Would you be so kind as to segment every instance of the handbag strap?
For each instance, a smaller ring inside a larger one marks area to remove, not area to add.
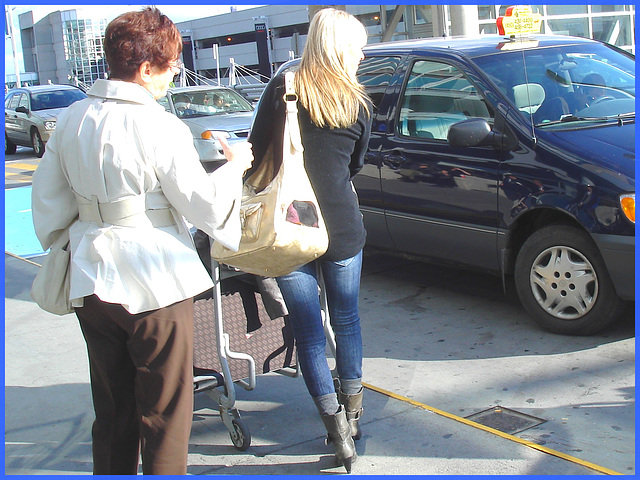
[[[285,93],[283,97],[286,105],[286,119],[285,132],[289,131],[289,136],[292,148],[299,152],[304,151],[301,139],[299,123],[298,122],[298,112],[297,105],[298,97],[295,91],[294,81],[295,73],[290,71],[285,73]]]

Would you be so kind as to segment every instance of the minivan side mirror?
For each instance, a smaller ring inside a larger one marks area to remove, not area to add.
[[[19,113],[29,114],[29,111],[27,107],[23,106],[19,106],[14,110]]]
[[[490,126],[486,120],[482,118],[472,118],[453,124],[450,128],[447,135],[447,140],[450,145],[456,147],[471,147],[488,146],[501,147],[502,143],[502,135],[496,133],[492,131]]]

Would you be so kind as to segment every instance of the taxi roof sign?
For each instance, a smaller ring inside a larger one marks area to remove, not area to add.
[[[504,16],[499,17],[496,21],[499,34],[512,36],[533,33],[539,33],[542,25],[542,16],[538,13],[533,13],[531,6],[519,5],[521,6],[511,6],[507,8]]]

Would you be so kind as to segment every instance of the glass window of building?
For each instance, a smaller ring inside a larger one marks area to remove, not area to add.
[[[630,16],[609,16],[605,17],[593,17],[593,38],[617,46],[624,46],[631,45],[633,41],[633,34]]]
[[[616,12],[625,11],[630,11],[630,5],[592,5],[590,10],[594,13]]]
[[[380,25],[380,14],[376,12],[376,13],[357,15],[357,18],[366,26],[371,26]]]
[[[547,15],[582,15],[587,13],[587,5],[547,5]]]
[[[69,18],[69,15],[63,15],[63,19],[68,18],[63,23],[64,40],[63,38],[65,55],[69,66],[72,83],[79,82],[88,86],[92,85],[98,78],[104,78],[107,70],[102,44],[107,23],[106,19],[83,19]]]
[[[427,10],[426,7],[422,8],[416,8],[419,6],[416,6],[415,10],[414,8],[415,13],[414,18],[414,24],[417,25],[423,25],[427,23],[431,23],[432,22],[429,14],[431,10]],[[427,15],[426,17],[424,16]]]
[[[589,22],[587,18],[574,18],[570,19],[556,19],[548,20],[549,33],[582,37],[589,37],[589,28],[588,24]]]

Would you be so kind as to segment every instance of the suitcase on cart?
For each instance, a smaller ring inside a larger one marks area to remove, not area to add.
[[[285,316],[273,319],[268,315],[260,294],[251,280],[251,275],[221,265],[209,256],[209,239],[200,231],[195,237],[198,252],[214,283],[213,289],[196,297],[194,303],[194,393],[204,392],[218,405],[222,420],[229,432],[233,445],[240,450],[245,450],[250,446],[251,438],[249,429],[242,419],[235,405],[235,386],[238,385],[247,390],[253,390],[256,385],[256,375],[273,371],[290,376],[300,376],[296,360],[293,336]]]

